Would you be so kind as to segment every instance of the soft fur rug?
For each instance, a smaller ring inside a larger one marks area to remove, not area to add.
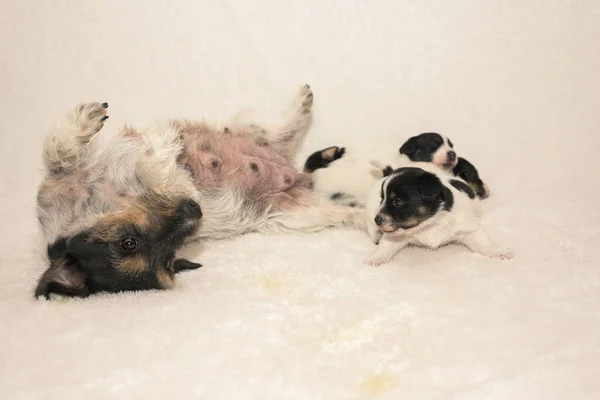
[[[591,1],[555,2],[536,0],[424,2],[420,1],[216,1],[144,2],[140,0],[48,2],[25,0],[4,2],[0,16],[0,124],[0,220],[0,399],[200,398],[205,399],[600,399],[600,246],[599,172],[600,128],[600,3]],[[412,134],[435,130],[449,135],[459,151],[477,166],[493,193],[485,203],[485,224],[497,239],[513,246],[515,257],[509,261],[490,260],[453,245],[434,252],[414,247],[401,252],[388,267],[368,268],[361,263],[372,247],[366,234],[333,229],[306,237],[250,235],[184,250],[205,267],[180,275],[175,291],[98,295],[85,300],[35,301],[31,293],[44,266],[43,247],[34,212],[36,189],[41,177],[41,140],[59,116],[80,101],[108,101],[111,109],[103,136],[107,137],[126,121],[140,127],[155,119],[174,116],[220,119],[249,106],[273,118],[303,83],[310,83],[315,93],[315,124],[297,161],[327,145],[394,148]]]

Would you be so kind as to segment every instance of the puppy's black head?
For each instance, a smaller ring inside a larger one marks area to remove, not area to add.
[[[460,156],[456,165],[453,169],[453,175],[458,176],[468,183],[473,190],[477,196],[483,199],[489,197],[489,191],[487,187],[484,183],[480,178],[479,174],[475,166],[465,159]]]
[[[381,193],[382,202],[375,218],[375,223],[385,232],[392,232],[397,230],[414,228],[435,215],[441,210],[451,211],[454,201],[453,194],[440,180],[436,175],[418,168],[408,167],[395,170],[382,182]]]
[[[194,269],[202,266],[182,259],[174,259],[175,251],[182,246],[185,240],[197,230],[202,213],[199,205],[192,199],[170,199],[160,196],[152,196],[131,202],[125,211],[117,212],[104,217],[90,228],[72,237],[61,238],[48,246],[48,255],[50,266],[40,279],[35,293],[36,297],[43,296],[47,298],[53,293],[71,296],[84,297],[96,292],[116,292],[132,290],[161,289],[171,289],[174,285],[174,274],[184,269]]]
[[[420,162],[432,162],[441,167],[450,169],[456,165],[457,160],[457,156],[452,143],[448,138],[437,133],[429,132],[412,137],[403,144],[399,150],[400,154],[406,155],[411,161]]]

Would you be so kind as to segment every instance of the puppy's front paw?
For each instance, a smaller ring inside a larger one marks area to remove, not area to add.
[[[79,136],[82,141],[85,142],[89,141],[92,136],[99,132],[103,126],[106,119],[108,119],[107,113],[108,103],[103,103],[94,102],[90,103],[84,103],[77,106],[73,113],[72,122],[77,125],[77,129],[80,133]]]
[[[365,258],[364,264],[371,266],[378,266],[384,264],[386,264],[390,262],[390,258],[388,256],[384,255],[376,254],[371,254],[366,260]]]

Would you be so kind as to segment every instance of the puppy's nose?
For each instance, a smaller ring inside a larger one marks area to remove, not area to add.
[[[447,154],[448,160],[452,162],[456,160],[456,153],[453,151],[449,151]]]
[[[189,217],[198,218],[202,217],[202,214],[201,209],[199,205],[196,201],[192,200],[188,200],[183,204],[182,208],[185,214],[189,216]]]
[[[374,220],[377,226],[381,225],[382,221],[382,217],[379,215],[377,215]]]

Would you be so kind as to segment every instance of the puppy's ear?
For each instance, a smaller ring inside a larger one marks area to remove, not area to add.
[[[468,183],[475,182],[480,179],[477,169],[467,160],[461,157],[459,157],[456,165],[453,169],[453,174],[460,177]]]
[[[49,299],[51,293],[73,297],[86,297],[91,293],[86,283],[84,273],[75,264],[73,260],[66,259],[53,260],[50,266],[41,277],[35,291],[35,297],[43,297]]]
[[[177,259],[173,262],[173,266],[172,268],[174,273],[176,273],[180,272],[184,270],[190,270],[197,269],[203,266],[202,265],[202,264],[197,263],[184,259]]]
[[[478,196],[483,199],[487,198],[489,194],[487,187],[481,179],[479,175],[478,171],[475,166],[465,159],[460,156],[456,165],[453,169],[453,174],[461,178],[468,183],[477,195]]]
[[[454,197],[451,191],[444,185],[442,183],[438,177],[429,173],[425,173],[419,180],[419,188],[421,193],[421,197],[424,202],[429,203],[437,201],[443,202],[445,210],[449,211],[453,207],[454,201]]]
[[[394,170],[391,166],[390,167],[389,165],[382,169],[383,178],[384,177],[386,177],[390,175]]]
[[[409,158],[414,155],[417,151],[417,143],[418,139],[416,136],[409,139],[400,147],[399,152],[400,154],[404,154],[408,156]]]

